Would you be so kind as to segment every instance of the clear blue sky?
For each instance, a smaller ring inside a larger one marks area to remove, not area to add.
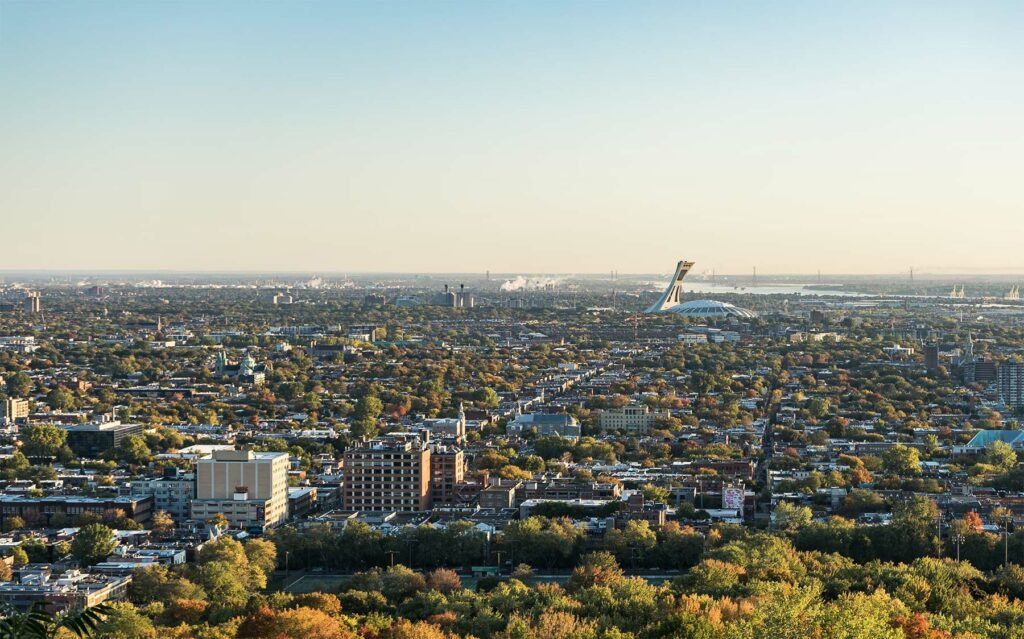
[[[1024,2],[565,2],[561,1],[253,2],[77,2],[0,0],[0,232],[18,239],[3,242],[0,268],[234,269],[340,271],[662,272],[683,256],[720,272],[866,272],[1024,269]]]

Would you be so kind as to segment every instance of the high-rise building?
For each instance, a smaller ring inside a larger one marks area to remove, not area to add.
[[[475,305],[475,299],[473,295],[465,291],[465,286],[461,285],[457,291],[445,284],[443,293],[437,295],[434,299],[434,304],[454,308],[473,308]]]
[[[425,510],[429,507],[430,491],[431,453],[424,438],[415,433],[391,433],[385,436],[355,445],[344,452],[344,468],[343,507],[347,510],[381,512],[404,512]]]
[[[255,452],[247,450],[218,450],[209,458],[199,460],[196,465],[196,498],[192,502],[192,519],[204,521],[222,513],[232,526],[261,530],[281,524],[287,519],[289,455],[283,452]]]
[[[24,300],[24,310],[28,313],[36,314],[41,312],[41,308],[40,297],[38,293],[34,292],[27,294]]]
[[[998,369],[997,382],[1000,400],[1011,408],[1017,408],[1024,407],[1024,362],[1007,362],[1001,364]]]
[[[925,365],[927,369],[932,370],[939,368],[939,347],[935,344],[929,344],[924,347],[924,353]]]
[[[10,398],[0,402],[0,424],[19,423],[27,421],[29,414],[29,402],[25,399]]]
[[[963,364],[963,373],[964,383],[986,383],[996,381],[998,375],[996,362],[986,359],[973,358]]]

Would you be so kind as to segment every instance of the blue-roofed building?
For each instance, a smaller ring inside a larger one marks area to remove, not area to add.
[[[1024,450],[1024,430],[981,430],[965,445],[955,450],[955,452],[968,453],[984,451],[988,446],[997,441],[1001,441],[1010,445],[1016,450]]]

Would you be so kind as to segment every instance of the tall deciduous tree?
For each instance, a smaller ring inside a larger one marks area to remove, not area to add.
[[[83,566],[90,566],[103,560],[112,553],[117,544],[113,531],[109,527],[95,522],[80,529],[72,542],[71,549],[72,554]]]

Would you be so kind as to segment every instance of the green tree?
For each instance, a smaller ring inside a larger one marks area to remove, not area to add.
[[[15,515],[4,518],[3,532],[9,532],[20,529],[25,527],[26,523],[23,518]]]
[[[776,528],[786,531],[796,531],[810,524],[813,519],[813,513],[809,507],[796,505],[785,501],[780,501],[774,509],[774,520]]]
[[[50,424],[33,424],[23,428],[21,436],[23,444],[22,450],[25,455],[31,457],[61,457],[69,454],[66,443],[67,439],[67,431]]]
[[[244,551],[249,563],[264,573],[267,577],[277,568],[277,549],[273,542],[266,539],[249,539],[244,545]]]
[[[73,394],[64,387],[58,387],[51,390],[46,397],[46,401],[51,409],[65,411],[75,408],[75,398]]]
[[[670,493],[667,488],[648,483],[642,486],[642,493],[645,500],[654,502],[667,503],[669,499]]]
[[[28,553],[24,547],[20,546],[16,546],[9,551],[15,566],[22,566],[28,564],[30,560]]]
[[[110,604],[105,617],[96,627],[96,636],[122,639],[156,639],[158,633],[151,620],[129,603],[120,602]]]
[[[138,568],[132,574],[132,580],[128,588],[128,595],[131,600],[138,603],[167,602],[178,599],[205,599],[206,595],[201,588],[187,579],[173,572],[166,567],[161,565]]]
[[[1017,463],[1017,455],[1010,444],[1000,440],[998,440],[989,444],[986,448],[984,455],[984,461],[989,464],[1005,472],[1016,467]]]
[[[34,385],[33,381],[30,376],[23,372],[17,372],[5,377],[7,392],[10,396],[18,398],[27,396],[31,391]]]
[[[897,444],[885,451],[882,456],[882,461],[883,469],[888,473],[896,475],[908,475],[920,473],[920,455],[916,448],[906,446],[901,444]]]
[[[117,544],[113,531],[108,527],[99,523],[94,523],[81,528],[72,540],[71,553],[83,566],[90,566],[106,559],[113,551]]]
[[[496,408],[500,402],[500,397],[494,389],[489,387],[485,387],[473,393],[473,400],[478,404],[485,408]]]
[[[148,464],[152,457],[151,451],[142,437],[137,435],[129,435],[119,442],[114,452],[118,461],[129,464],[138,465]]]

